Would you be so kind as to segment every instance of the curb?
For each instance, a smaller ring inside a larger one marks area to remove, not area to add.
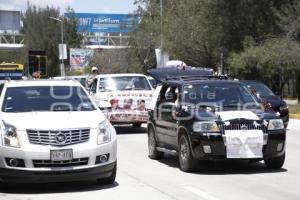
[[[300,119],[300,114],[289,114],[289,117],[295,119]]]

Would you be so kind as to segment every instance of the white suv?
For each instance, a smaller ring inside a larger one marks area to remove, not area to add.
[[[117,153],[117,145],[115,129],[105,117],[79,82],[71,80],[39,80],[34,81],[7,81],[0,86],[0,182],[44,182],[73,181],[87,179],[95,179],[104,183],[113,183],[116,175]]]

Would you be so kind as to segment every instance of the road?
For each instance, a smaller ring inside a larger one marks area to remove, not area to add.
[[[31,185],[33,184],[19,185],[15,185],[4,189],[0,189],[0,200],[70,200],[111,199],[150,200],[167,200],[172,199],[178,200],[182,199],[187,200],[224,200],[241,199],[245,200],[262,199],[270,199],[274,200],[279,199],[300,200],[300,192],[299,188],[300,182],[300,131],[295,131],[289,130],[287,140],[287,153],[286,162],[282,170],[270,170],[266,169],[263,163],[248,164],[243,162],[224,162],[220,163],[202,162],[197,173],[184,173],[179,170],[177,157],[168,156],[160,161],[150,160],[147,156],[147,139],[144,128],[136,129],[129,127],[118,127],[118,167],[117,178],[115,184],[111,186],[97,185],[93,182],[64,183]]]

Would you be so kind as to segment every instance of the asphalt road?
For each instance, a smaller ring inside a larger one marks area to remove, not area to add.
[[[122,199],[139,200],[177,199],[192,200],[224,200],[241,199],[245,200],[262,199],[270,199],[274,200],[279,199],[300,199],[300,131],[288,131],[287,146],[287,153],[286,162],[282,170],[270,170],[266,169],[263,163],[248,164],[243,162],[224,162],[220,163],[206,162],[202,162],[197,173],[184,173],[179,170],[177,157],[168,156],[160,161],[156,161],[150,160],[147,156],[147,139],[144,128],[136,129],[129,127],[118,127],[118,167],[117,178],[115,184],[111,186],[97,185],[93,182],[63,183],[49,184],[38,184],[14,185],[4,189],[0,189],[0,200],[41,200],[45,199],[54,200],[67,200],[114,199],[118,200]]]

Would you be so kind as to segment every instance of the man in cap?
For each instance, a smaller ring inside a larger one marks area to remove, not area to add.
[[[91,90],[92,92],[96,84],[97,75],[99,74],[98,69],[98,68],[94,66],[93,68],[92,66],[91,73],[90,72],[87,78],[87,88]]]

